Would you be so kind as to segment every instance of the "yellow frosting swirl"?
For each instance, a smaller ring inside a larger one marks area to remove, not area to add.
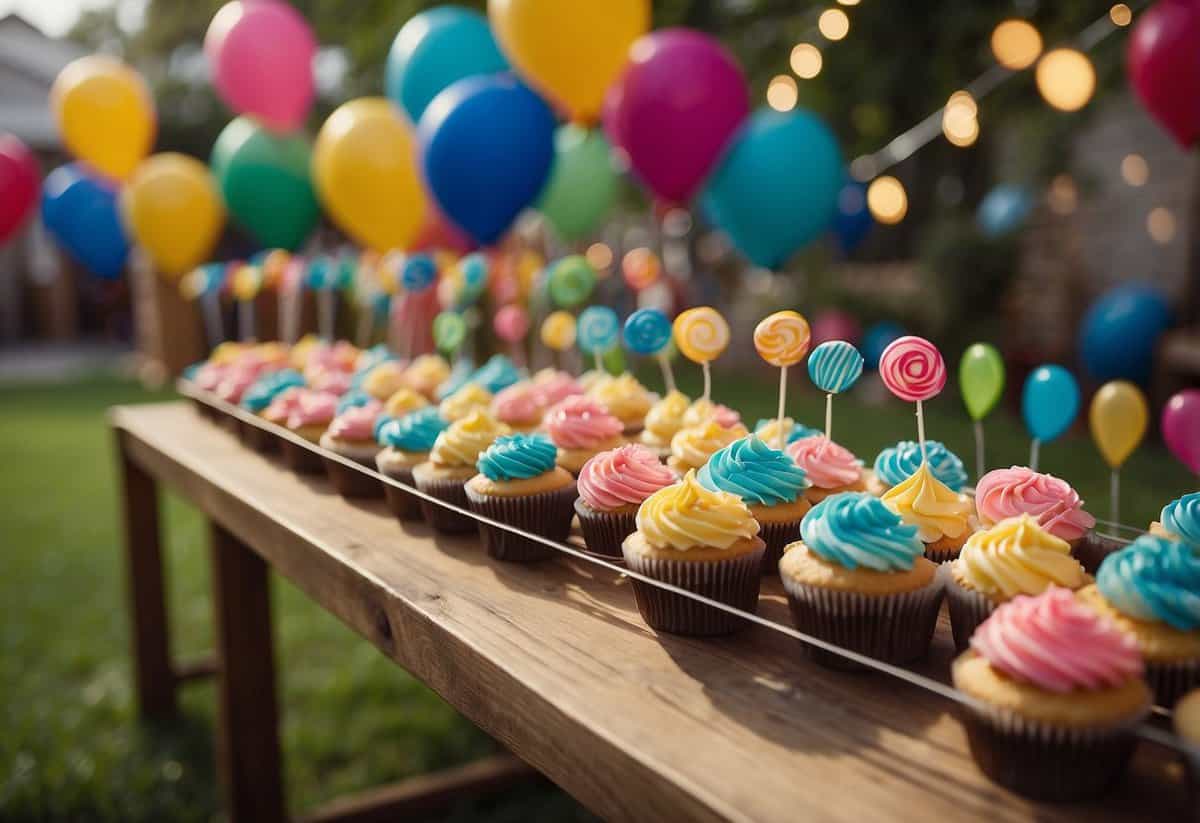
[[[291,346],[289,357],[291,367],[302,372],[307,364],[308,357],[311,352],[321,341],[317,335],[313,334],[307,334]]]
[[[509,427],[495,419],[487,410],[477,409],[455,422],[439,434],[430,452],[430,460],[435,464],[447,467],[459,467],[474,466],[480,453],[486,449],[497,437],[511,433]]]
[[[424,354],[415,358],[409,365],[405,373],[406,382],[414,389],[426,395],[431,395],[435,389],[449,377],[450,367],[444,358],[435,354]]]
[[[689,398],[678,390],[673,390],[652,406],[645,416],[643,439],[659,443],[667,444],[683,426],[683,416],[690,403]]]
[[[881,498],[883,502],[900,516],[905,523],[918,526],[918,536],[923,542],[930,543],[946,537],[953,539],[960,537],[971,528],[972,505],[969,498],[953,491],[934,476],[927,462],[923,462],[909,478],[888,490]]]
[[[454,422],[463,418],[473,411],[488,408],[492,399],[492,394],[476,383],[468,383],[456,392],[443,400],[439,406],[439,412],[443,419],[449,422]]]
[[[1002,521],[991,528],[972,535],[962,549],[955,567],[955,575],[972,588],[991,597],[1010,599],[1019,594],[1038,595],[1053,584],[1072,589],[1080,588],[1085,583],[1085,570],[1070,553],[1069,544],[1045,530],[1028,513]]]
[[[626,373],[616,377],[606,377],[596,382],[588,392],[589,396],[606,407],[611,414],[625,423],[642,423],[652,404],[653,398],[649,391],[630,374]]]
[[[217,365],[225,365],[231,363],[243,354],[247,350],[247,345],[243,343],[235,341],[224,341],[215,346],[208,359],[209,363]]]
[[[400,387],[386,401],[383,408],[383,414],[389,417],[399,417],[411,412],[429,405],[428,401],[423,395],[408,387]]]
[[[699,468],[704,465],[712,454],[748,434],[746,427],[740,424],[727,428],[710,420],[699,425],[683,428],[672,438],[670,461],[673,467],[680,471]]]
[[[696,479],[694,471],[688,471],[681,481],[657,491],[642,503],[636,516],[637,528],[649,545],[655,548],[681,551],[708,547],[727,549],[742,540],[756,537],[760,526],[738,495],[705,489]]]
[[[398,390],[406,385],[403,365],[396,361],[384,361],[373,368],[366,374],[362,381],[361,388],[370,395],[379,400],[386,400]]]

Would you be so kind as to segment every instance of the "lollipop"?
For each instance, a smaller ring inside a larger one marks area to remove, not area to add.
[[[864,363],[863,357],[853,345],[845,341],[835,340],[820,344],[813,351],[808,361],[808,369],[811,381],[819,388],[827,394],[825,437],[831,440],[832,404],[833,395],[847,390],[854,385],[862,374]]]
[[[551,299],[561,308],[572,308],[582,304],[590,297],[596,283],[596,273],[583,255],[570,255],[554,263],[550,271],[548,288]]]
[[[434,284],[437,274],[437,266],[432,257],[426,254],[414,254],[409,256],[403,262],[399,269],[400,284],[407,293],[421,293]]]
[[[180,292],[185,298],[199,300],[210,349],[215,348],[223,339],[224,335],[220,304],[220,294],[225,276],[225,266],[219,263],[208,263],[194,269],[180,280]]]
[[[530,324],[528,312],[520,305],[514,303],[505,306],[498,310],[493,319],[493,328],[497,336],[502,340],[508,343],[515,359],[523,359],[520,343],[528,332]]]
[[[581,313],[577,322],[577,343],[582,352],[593,355],[597,372],[602,370],[601,359],[603,354],[616,345],[621,326],[616,312],[607,306],[590,306]]]
[[[774,313],[765,318],[756,326],[753,337],[756,350],[766,362],[781,369],[778,401],[777,428],[780,450],[786,445],[787,433],[784,428],[787,371],[790,366],[798,364],[808,352],[811,339],[809,324],[803,316],[795,311],[786,310]]]
[[[457,300],[460,305],[466,305],[473,304],[483,293],[488,283],[489,271],[489,264],[485,255],[477,252],[463,257],[455,267],[454,274],[459,286]]]
[[[638,354],[656,357],[662,370],[665,387],[668,393],[675,391],[675,382],[667,354],[667,350],[671,342],[672,328],[671,323],[662,311],[652,308],[644,308],[633,312],[626,320],[623,329],[623,338],[626,346],[632,351]]]
[[[540,337],[544,345],[555,353],[555,360],[557,361],[559,354],[574,345],[576,337],[576,322],[574,316],[568,312],[560,310],[548,315],[543,321],[540,331]]]
[[[263,285],[263,273],[260,265],[238,264],[229,274],[230,291],[237,302],[238,336],[241,341],[252,341],[255,336],[255,300]]]
[[[915,403],[918,426],[918,435],[923,461],[925,457],[924,445],[925,439],[922,403],[940,393],[946,383],[947,372],[944,360],[937,348],[928,340],[914,336],[904,336],[890,343],[880,357],[879,368],[880,377],[889,390],[900,399]]]
[[[661,273],[661,264],[657,255],[649,249],[644,247],[640,247],[627,252],[622,259],[621,267],[623,276],[627,284],[635,291],[639,291],[648,287],[657,281]]]
[[[466,323],[462,315],[456,312],[448,311],[443,311],[434,318],[432,331],[437,348],[449,357],[456,353],[460,348],[465,338],[466,332]]]
[[[701,364],[704,377],[704,390],[702,399],[708,401],[711,396],[711,384],[710,363],[724,352],[728,345],[730,337],[730,329],[724,317],[710,306],[688,309],[676,317],[673,326],[673,334],[676,345],[681,353],[690,360]]]

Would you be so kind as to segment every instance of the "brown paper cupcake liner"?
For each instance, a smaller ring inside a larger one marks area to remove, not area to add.
[[[419,521],[422,517],[420,499],[405,490],[388,483],[381,483],[385,501],[392,514],[402,521]],[[399,482],[410,486],[414,485],[412,469],[408,467],[386,471],[380,469],[381,473]]]
[[[1113,538],[1092,531],[1087,533],[1072,546],[1072,553],[1090,575],[1095,575],[1102,561],[1109,555],[1123,548],[1127,545]]]
[[[559,489],[532,495],[506,497],[480,494],[467,485],[465,492],[472,511],[479,514],[560,543],[565,542],[569,534],[577,495],[575,483]],[[558,551],[554,548],[485,523],[480,523],[479,527],[486,551],[492,557],[502,561],[523,563],[546,559],[559,555]]]
[[[280,444],[286,463],[296,473],[306,475],[317,475],[323,473],[324,469],[322,458],[319,453],[286,438],[280,438]]]
[[[942,565],[937,572],[944,585],[953,638],[956,649],[961,652],[968,647],[970,638],[978,626],[986,620],[995,609],[997,604],[980,592],[964,587],[955,579],[950,566]]]
[[[593,553],[610,557],[622,557],[621,543],[636,530],[636,511],[621,513],[598,511],[586,505],[580,498],[574,502],[574,510],[578,516],[582,533],[587,549]]]
[[[447,534],[459,534],[477,531],[477,522],[472,518],[423,499],[419,499],[420,508],[426,522],[436,531]],[[422,492],[438,499],[465,509],[470,507],[464,486],[465,481],[451,478],[419,479],[414,476],[414,485]]]
[[[766,545],[761,566],[761,574],[766,575],[773,575],[778,576],[779,564],[786,546],[800,539],[800,530],[801,518],[792,521],[770,522],[761,522],[759,536]]]
[[[927,547],[924,553],[925,558],[936,564],[942,564],[953,560],[957,558],[961,552],[961,548],[944,549],[934,550]]]
[[[239,420],[239,434],[242,441],[247,447],[264,454],[274,452],[278,447],[279,438],[270,431],[244,420]]]
[[[855,592],[838,591],[797,582],[785,576],[783,580],[795,626],[801,631],[842,647],[889,663],[902,664],[922,658],[927,654],[936,624],[943,593],[942,584],[936,574],[929,584],[915,591],[885,595],[866,595]],[[805,649],[814,661],[832,668],[861,671],[862,666],[836,654],[805,644]]]
[[[377,499],[383,497],[383,488],[377,479],[328,456],[322,455],[322,460],[327,476],[337,492],[344,498],[357,499]],[[373,461],[356,461],[355,462],[374,471],[376,468]]]
[[[1145,677],[1155,695],[1155,703],[1166,708],[1170,708],[1189,691],[1200,687],[1200,658],[1190,660],[1167,662],[1145,661]]]
[[[765,548],[713,562],[662,559],[625,553],[626,564],[631,570],[729,605],[746,612],[757,613],[760,587],[762,558]],[[730,634],[743,628],[747,623],[742,618],[632,578],[632,586],[639,610],[646,624],[657,631],[690,636],[710,636]]]

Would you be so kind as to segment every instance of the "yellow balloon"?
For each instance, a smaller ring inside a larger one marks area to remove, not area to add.
[[[1132,383],[1125,381],[1112,381],[1102,386],[1092,399],[1089,411],[1089,422],[1093,437],[1102,456],[1112,469],[1119,468],[1138,446],[1144,437],[1147,427],[1149,415],[1148,403],[1142,391]]]
[[[139,166],[122,191],[121,208],[128,231],[162,272],[173,278],[181,276],[208,258],[223,229],[225,217],[223,206],[207,166],[192,157],[177,153],[160,153],[152,156]]]
[[[61,70],[51,88],[50,103],[59,131],[68,150],[80,160],[105,176],[120,180],[127,179],[152,148],[156,131],[156,118],[153,99],[144,81],[137,72],[117,59],[101,55],[91,55],[73,61]]]
[[[426,201],[418,170],[413,136],[403,115],[386,98],[361,98],[342,105],[328,117],[317,136],[312,155],[313,176],[320,198],[335,221],[347,232],[364,245],[379,252],[408,247],[417,235],[424,221]]]
[[[506,56],[527,81],[564,109],[575,122],[592,123],[599,118],[606,92],[626,63],[630,45],[650,28],[649,0],[578,0],[567,5],[561,0],[489,0],[488,11],[492,27]]]

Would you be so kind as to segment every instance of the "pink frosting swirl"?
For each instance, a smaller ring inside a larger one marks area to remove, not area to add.
[[[303,426],[327,423],[333,419],[336,413],[337,395],[329,392],[310,390],[301,395],[298,399],[295,407],[289,415],[286,424],[288,428],[294,429]]]
[[[551,371],[544,373],[539,373],[534,383],[544,398],[544,406],[549,406],[555,404],[568,397],[583,394],[583,389],[571,375],[564,371]]]
[[[596,454],[583,465],[577,483],[579,495],[588,506],[598,511],[607,511],[628,505],[639,505],[653,493],[677,480],[675,473],[660,462],[655,454],[643,446],[631,444]]]
[[[330,424],[328,431],[331,437],[349,441],[366,441],[374,439],[374,424],[382,408],[382,403],[373,400],[363,405],[349,408],[337,415]]]
[[[857,459],[849,450],[822,435],[816,435],[796,440],[787,447],[786,452],[805,472],[808,479],[814,487],[827,489],[850,485],[858,481],[862,473],[862,461]]]
[[[511,424],[519,424],[539,421],[548,405],[543,394],[537,386],[527,382],[521,382],[508,387],[497,393],[492,400],[491,409],[493,413],[500,421]]]
[[[619,419],[608,413],[604,406],[580,396],[571,396],[555,405],[547,412],[543,422],[552,441],[559,447],[569,449],[588,449],[604,446],[623,431],[624,426]]]
[[[222,381],[230,370],[230,366],[212,363],[208,363],[201,367],[197,372],[193,381],[198,388],[207,391],[215,391],[217,387]]]
[[[1079,602],[1068,589],[1052,587],[1039,596],[1019,596],[1001,606],[972,634],[970,647],[993,667],[1013,678],[1056,693],[1064,693],[1077,689],[1096,689],[1119,686],[1142,674],[1143,663],[1135,641],[1093,610]]]
[[[263,364],[249,364],[232,368],[225,372],[224,377],[216,387],[215,392],[220,398],[230,403],[238,403],[245,392],[258,378],[264,369]]]
[[[339,395],[346,393],[351,387],[352,375],[348,372],[332,369],[320,369],[310,373],[308,380],[309,385],[312,389],[323,392],[327,392]]]
[[[986,474],[976,486],[976,506],[981,520],[989,526],[1011,517],[1028,514],[1036,518],[1041,527],[1055,536],[1066,541],[1076,541],[1095,526],[1095,518],[1082,509],[1083,502],[1077,493],[1066,481],[1048,474],[1039,473],[1025,467],[1014,466],[1008,469],[997,469]]]
[[[308,390],[298,387],[291,387],[277,395],[261,414],[265,419],[278,424],[285,424],[292,413],[299,408],[302,399]]]
[[[740,413],[723,404],[716,404],[712,407],[710,418],[723,428],[731,428],[741,423],[742,421]]]

